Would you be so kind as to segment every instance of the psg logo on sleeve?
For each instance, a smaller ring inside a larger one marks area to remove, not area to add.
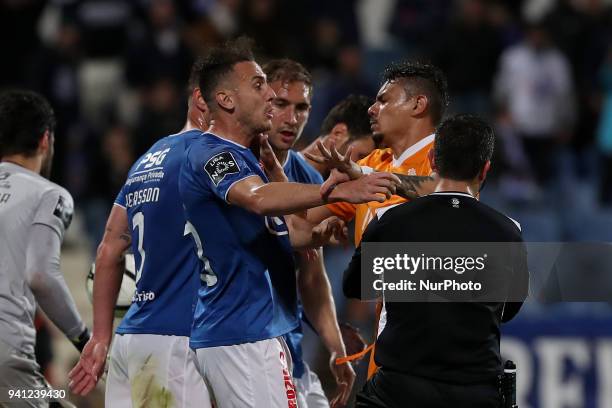
[[[205,164],[204,169],[216,186],[229,174],[239,173],[240,169],[231,152],[223,152],[214,156]]]

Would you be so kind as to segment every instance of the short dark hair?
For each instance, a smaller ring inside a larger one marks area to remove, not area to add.
[[[399,79],[403,79],[409,84],[415,87],[417,91],[427,96],[429,103],[429,111],[432,122],[435,127],[442,119],[449,102],[448,87],[446,78],[443,72],[434,65],[417,62],[401,62],[389,65],[385,70],[383,75],[384,81],[394,81]]]
[[[201,75],[202,75],[205,58],[203,56],[199,56],[191,66],[190,75],[188,80],[187,89],[188,96],[190,96],[194,89],[199,88],[199,84]]]
[[[275,59],[268,62],[263,66],[263,70],[267,77],[269,83],[278,80],[292,82],[297,82],[295,81],[303,82],[307,85],[312,93],[312,76],[308,70],[300,63],[290,59],[285,58],[281,59]]]
[[[359,139],[368,136],[372,134],[368,109],[373,104],[373,100],[363,95],[350,95],[332,108],[324,120],[321,127],[321,135],[327,135],[332,131],[333,127],[340,123],[344,123],[347,127],[349,134],[349,141]]]
[[[28,156],[35,155],[41,138],[46,131],[54,132],[56,124],[55,116],[50,104],[44,97],[37,93],[26,90],[9,90],[0,94],[0,157],[15,154],[22,154]]]
[[[465,181],[474,179],[482,169],[486,162],[490,160],[493,154],[495,141],[494,131],[488,123],[476,116],[461,114],[449,118],[443,121],[437,129],[434,145],[434,160],[440,176],[454,180]]]
[[[213,92],[218,85],[233,69],[237,63],[248,61],[254,61],[254,57],[252,49],[254,44],[253,40],[247,37],[240,37],[236,39],[228,41],[221,46],[210,49],[198,64],[199,74],[199,78],[198,83],[204,99],[212,108]]]

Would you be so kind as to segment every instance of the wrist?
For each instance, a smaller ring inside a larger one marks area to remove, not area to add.
[[[330,188],[325,196],[323,196],[323,199],[325,203],[332,203],[340,201],[342,201],[342,189],[340,188],[340,184],[334,184],[334,185],[330,187]]]
[[[83,352],[82,351],[86,343],[90,340],[91,336],[89,330],[86,326],[85,329],[76,337],[71,338],[69,339],[71,342],[79,352]]]
[[[351,163],[351,167],[348,173],[349,177],[353,180],[357,179],[363,176],[364,174],[361,167],[355,163]]]

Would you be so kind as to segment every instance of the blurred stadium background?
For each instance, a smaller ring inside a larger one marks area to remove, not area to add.
[[[452,96],[451,111],[482,114],[496,125],[499,145],[494,163],[495,172],[481,198],[521,222],[527,241],[612,241],[612,0],[535,0],[513,1],[477,0],[87,0],[0,0],[0,87],[31,87],[50,99],[58,118],[53,179],[71,192],[76,202],[76,217],[63,250],[61,266],[85,320],[91,325],[91,306],[85,292],[85,279],[109,210],[131,164],[156,139],[182,128],[186,106],[185,84],[193,57],[228,37],[246,34],[256,39],[260,60],[287,56],[305,64],[315,76],[313,107],[302,141],[304,145],[318,135],[319,126],[331,107],[351,92],[374,96],[380,84],[380,74],[386,63],[406,57],[432,61],[446,71]],[[519,407],[612,407],[612,309],[608,303],[565,303],[527,306],[505,330],[502,351],[519,365],[518,397]],[[40,319],[38,356],[52,385],[66,389],[66,373],[77,357],[71,344]],[[326,262],[335,293],[339,316],[361,328],[367,339],[371,336],[373,318],[369,308],[348,307],[340,288],[341,274],[351,249],[328,249]],[[306,358],[330,387],[327,358],[314,334],[306,335]],[[72,400],[80,407],[102,407],[103,391],[101,387],[89,398]],[[365,366],[362,362],[357,387],[363,382]]]

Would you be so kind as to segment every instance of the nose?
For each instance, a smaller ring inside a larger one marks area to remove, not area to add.
[[[377,116],[378,112],[378,102],[376,102],[368,108],[368,115],[373,118]]]
[[[291,125],[295,125],[298,123],[297,119],[297,115],[298,115],[297,111],[293,105],[292,105],[287,108],[287,109],[285,117],[286,118],[286,122]]]
[[[275,98],[276,98],[276,95],[273,89],[266,83],[266,87],[265,100],[268,104],[269,103]]]

